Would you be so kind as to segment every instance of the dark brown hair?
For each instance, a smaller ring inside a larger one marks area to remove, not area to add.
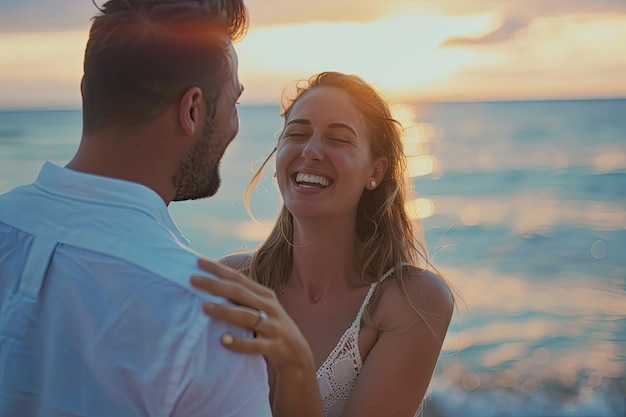
[[[126,127],[130,128],[143,124],[156,116],[189,88],[196,86],[201,88],[210,110],[215,111],[215,103],[224,84],[233,75],[228,49],[230,42],[241,38],[247,33],[248,15],[242,0],[109,0],[99,8],[100,13],[93,18],[84,58],[84,72],[81,88],[83,99],[83,134],[90,134],[103,126]]]

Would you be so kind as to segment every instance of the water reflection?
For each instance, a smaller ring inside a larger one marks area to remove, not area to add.
[[[613,417],[626,415],[626,320],[626,140],[626,100],[617,101],[522,103],[449,103],[394,108],[407,129],[405,147],[416,193],[410,197],[409,210],[422,221],[435,265],[457,286],[471,310],[454,317],[424,412],[424,417],[558,417]],[[223,187],[212,199],[171,204],[172,215],[198,252],[216,258],[237,249],[253,249],[267,234],[277,214],[280,198],[270,167],[252,198],[252,210],[260,222],[251,221],[242,204],[242,194],[251,176],[250,163],[257,164],[275,145],[274,133],[283,125],[277,107],[240,107],[241,127],[238,139],[229,147],[222,164]],[[18,143],[0,143],[0,192],[34,179],[44,158],[63,165],[71,156],[80,135],[80,114],[35,112],[0,116],[0,129],[25,129]]]
[[[412,219],[423,219],[432,216],[434,213],[435,207],[432,200],[425,198],[415,198],[407,202],[407,211],[412,217]]]
[[[595,201],[565,201],[549,191],[528,191],[509,195],[482,196],[478,195],[465,196],[447,195],[436,196],[432,198],[436,208],[436,212],[455,224],[464,224],[470,226],[481,224],[486,226],[503,225],[510,225],[516,234],[535,233],[547,232],[560,225],[582,225],[596,230],[613,231],[626,230],[626,206],[620,203]]]
[[[435,263],[461,292],[471,310],[462,313],[451,326],[439,367],[440,372],[430,389],[431,397],[424,416],[626,416],[626,228],[626,144],[620,140],[598,143],[578,138],[579,132],[566,128],[559,117],[552,114],[548,129],[534,131],[521,122],[525,114],[486,120],[487,106],[480,104],[458,105],[458,113],[449,107],[435,118],[439,123],[432,123],[429,117],[421,117],[407,148],[413,152],[412,178],[421,198],[432,200],[432,215],[423,218],[435,256]],[[529,126],[539,126],[548,116],[535,113]],[[428,126],[426,139],[421,138],[418,126]]]
[[[605,148],[600,148],[598,153],[594,156],[593,163],[596,172],[600,173],[617,172],[626,170],[626,151],[623,146],[613,145]]]

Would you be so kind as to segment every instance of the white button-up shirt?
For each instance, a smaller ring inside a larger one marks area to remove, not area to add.
[[[21,187],[0,196],[0,416],[15,417],[105,416],[110,417],[138,416],[271,417],[266,366],[261,356],[234,353],[221,346],[220,337],[225,332],[250,337],[250,332],[209,318],[202,313],[201,304],[206,300],[222,303],[226,301],[192,289],[188,283],[191,274],[200,272],[196,266],[197,254],[191,251],[171,218],[163,201],[154,191],[139,184],[81,173],[46,162],[35,183]]]

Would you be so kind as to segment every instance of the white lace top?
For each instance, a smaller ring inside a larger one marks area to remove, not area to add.
[[[390,268],[377,282],[372,283],[353,323],[344,333],[335,347],[317,371],[316,375],[326,417],[338,417],[341,413],[362,367],[362,361],[358,341],[363,313],[377,285],[393,274],[394,268]]]

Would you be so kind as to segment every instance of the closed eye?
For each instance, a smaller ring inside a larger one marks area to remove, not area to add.
[[[287,132],[283,135],[285,139],[286,138],[303,138],[308,136],[308,134],[304,132],[300,132],[296,131],[298,132]]]
[[[345,143],[351,143],[352,141],[346,138],[342,137],[333,136],[328,138],[328,139],[336,142]]]

